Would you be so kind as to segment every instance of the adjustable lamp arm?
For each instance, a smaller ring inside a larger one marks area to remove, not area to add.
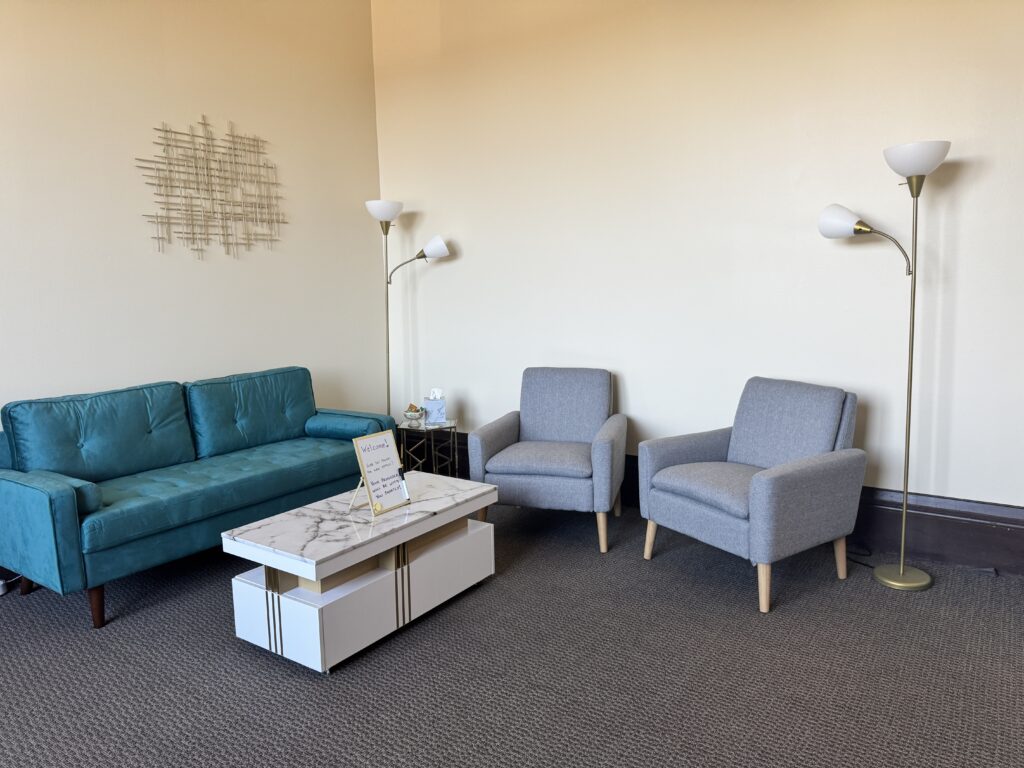
[[[392,277],[396,271],[397,271],[402,267],[419,259],[427,259],[425,252],[422,249],[416,256],[400,263],[393,269],[392,269],[388,275],[387,283],[390,285],[392,281]]]
[[[419,259],[423,259],[429,261],[450,256],[447,245],[439,236],[435,235],[426,244],[414,257],[402,262],[392,269],[388,275],[387,282],[390,286],[392,277],[397,270],[410,263]]]
[[[873,228],[862,221],[858,221],[854,226],[855,234],[872,234],[880,236],[888,240],[895,245],[903,256],[906,262],[906,275],[909,276],[912,274],[911,260],[906,252],[899,242],[892,236],[882,231]]]

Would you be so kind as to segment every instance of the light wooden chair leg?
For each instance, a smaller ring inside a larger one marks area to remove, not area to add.
[[[764,563],[757,563],[757,569],[758,581],[759,609],[761,613],[768,613],[770,609],[771,571],[771,565]]]
[[[647,525],[643,556],[645,560],[652,560],[653,550],[657,528],[657,524],[653,520],[649,520]]]
[[[478,510],[476,514],[477,518],[480,522],[486,522],[488,507],[484,507]]]
[[[846,537],[840,537],[833,541],[835,559],[838,578],[845,581],[847,574]]]
[[[607,512],[596,512],[599,543],[599,550],[602,554],[607,553],[607,524],[608,516]]]
[[[613,512],[615,517],[620,517],[622,510],[621,499],[621,495],[617,495],[613,505]]]

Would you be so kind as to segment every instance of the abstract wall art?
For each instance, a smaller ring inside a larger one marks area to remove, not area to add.
[[[250,250],[256,243],[270,249],[280,239],[281,225],[288,223],[280,207],[281,198],[277,167],[267,156],[267,141],[257,136],[238,133],[230,122],[224,135],[217,135],[204,115],[198,125],[192,124],[184,131],[173,129],[165,123],[155,129],[157,152],[151,158],[135,158],[146,184],[152,187],[157,212],[143,215],[155,228],[153,239],[160,253],[177,240],[201,260],[212,243],[218,243],[227,255],[238,258],[241,249]]]

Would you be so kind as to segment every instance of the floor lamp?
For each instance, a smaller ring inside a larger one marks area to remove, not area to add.
[[[884,158],[891,169],[905,179],[912,199],[912,236],[910,257],[895,238],[866,224],[857,214],[840,205],[830,205],[823,210],[819,218],[819,232],[827,238],[843,238],[866,234],[878,235],[892,242],[900,251],[906,261],[906,274],[910,276],[909,331],[907,374],[900,555],[898,565],[879,565],[874,570],[874,578],[885,586],[895,589],[913,591],[924,590],[932,585],[932,577],[923,570],[905,565],[905,551],[908,505],[908,490],[912,407],[917,257],[918,201],[926,177],[943,162],[950,148],[949,141],[923,141],[893,146],[884,150]]]
[[[385,318],[386,397],[386,413],[391,416],[390,363],[390,325],[389,294],[392,276],[400,268],[420,258],[428,261],[449,256],[449,252],[445,243],[439,236],[435,236],[412,258],[402,262],[389,272],[388,237],[391,225],[402,211],[403,203],[396,201],[372,200],[365,203],[368,213],[380,223],[383,239],[384,310]]]

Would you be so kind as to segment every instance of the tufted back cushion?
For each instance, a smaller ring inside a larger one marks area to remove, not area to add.
[[[611,374],[607,370],[580,368],[528,368],[523,372],[520,407],[520,441],[535,441],[591,442],[611,414],[612,400]]]
[[[290,367],[188,383],[185,387],[197,455],[202,458],[224,454],[247,448],[305,436],[305,422],[316,413],[310,373],[306,368]]]
[[[8,433],[13,467],[21,471],[45,470],[92,482],[96,482],[194,460],[195,456],[181,384],[165,382],[115,391],[9,403],[0,410],[4,431]]]
[[[754,377],[747,382],[740,400],[732,431],[727,461],[768,468],[810,456],[832,451],[836,446],[846,394],[842,389],[791,381]],[[852,422],[849,434],[852,440]]]

